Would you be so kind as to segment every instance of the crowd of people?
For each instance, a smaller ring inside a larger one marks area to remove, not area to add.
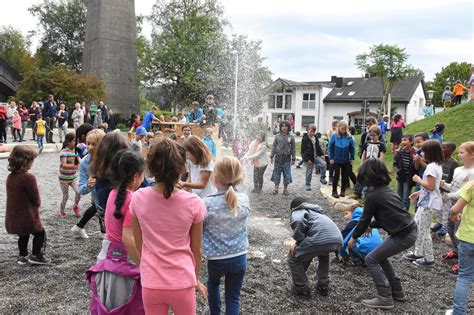
[[[158,108],[154,106],[144,117],[135,116],[127,139],[119,130],[111,131],[102,113],[107,111],[102,102],[97,109],[89,108],[89,115],[101,123],[90,124],[81,120],[86,116],[78,103],[72,115],[76,132],[61,132],[63,147],[60,155],[58,179],[63,195],[58,214],[63,217],[68,215],[69,187],[75,192],[71,213],[80,220],[70,229],[78,238],[89,239],[85,226],[93,218],[97,216],[104,239],[96,264],[87,271],[87,279],[94,296],[89,309],[95,314],[120,307],[123,313],[132,308],[134,313],[167,314],[170,307],[176,314],[196,313],[196,289],[208,301],[210,314],[220,314],[222,310],[220,288],[221,278],[225,278],[225,309],[227,314],[239,314],[240,294],[246,272],[248,246],[247,219],[251,209],[249,198],[240,188],[243,181],[245,164],[253,167],[253,193],[262,194],[266,168],[272,166],[273,195],[279,194],[283,174],[283,195],[288,197],[292,176],[292,167],[296,162],[296,145],[290,121],[281,121],[269,153],[266,131],[257,132],[253,141],[233,157],[218,155],[212,127],[223,117],[223,110],[214,104],[213,96],[207,96],[203,109],[197,102],[187,117],[181,113],[170,119],[155,116]],[[429,268],[434,262],[431,233],[449,234],[454,248],[442,256],[443,261],[458,261],[451,271],[458,275],[454,304],[454,314],[466,314],[469,286],[473,279],[474,227],[474,141],[459,145],[460,167],[452,156],[457,145],[444,139],[445,124],[437,123],[431,133],[403,134],[404,123],[400,115],[396,115],[388,129],[388,116],[378,122],[373,116],[366,119],[367,130],[361,135],[358,153],[362,163],[358,170],[353,169],[356,153],[355,130],[344,121],[334,121],[330,130],[323,136],[314,124],[309,125],[301,143],[302,165],[306,165],[305,188],[310,192],[314,172],[319,174],[321,184],[331,184],[334,198],[344,197],[353,182],[354,198],[364,199],[346,206],[343,213],[348,225],[339,228],[320,206],[303,197],[288,201],[292,239],[288,255],[288,264],[292,281],[290,293],[306,298],[311,296],[307,273],[311,260],[318,258],[316,293],[322,296],[330,295],[329,269],[331,253],[335,253],[339,261],[357,266],[365,265],[374,282],[376,293],[374,298],[361,301],[367,308],[392,309],[395,301],[407,301],[407,296],[389,258],[412,248],[404,257],[419,268]],[[34,175],[29,172],[38,153],[29,146],[18,145],[13,148],[8,161],[6,228],[8,233],[18,235],[18,265],[51,263],[44,252],[46,235],[39,213],[41,198]],[[34,114],[36,137],[53,141],[51,132],[57,120],[60,129],[68,119],[67,111],[50,96],[42,110]],[[391,131],[391,149],[394,154],[394,171],[397,175],[397,191],[390,189],[391,174],[383,158],[387,150],[387,129]],[[91,204],[83,213],[79,207],[80,198],[91,193]],[[201,267],[203,255],[207,262],[207,283],[201,283]],[[203,138],[192,135],[194,123],[205,129]],[[29,236],[33,234],[33,249],[30,256],[28,249]],[[414,218],[408,211],[412,202],[416,205]],[[377,229],[383,229],[388,235],[384,241]],[[437,225],[431,226],[433,215],[437,215]],[[175,123],[181,123],[181,131],[177,132]],[[16,132],[19,141],[22,133]]]

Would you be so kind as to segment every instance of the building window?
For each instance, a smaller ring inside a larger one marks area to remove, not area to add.
[[[302,108],[305,109],[314,109],[316,108],[315,93],[304,93],[303,96]]]
[[[292,95],[287,95],[289,94],[285,95],[285,109],[291,110],[291,107]]]
[[[362,118],[354,118],[354,126],[357,127],[363,127],[364,125],[364,119]]]
[[[276,98],[276,108],[278,109],[282,109],[283,107],[283,96],[281,95],[277,95]]]
[[[268,108],[270,109],[274,109],[275,107],[275,95],[269,95],[268,102]]]
[[[314,124],[315,122],[315,117],[313,116],[302,116],[302,128],[307,128],[310,124]]]

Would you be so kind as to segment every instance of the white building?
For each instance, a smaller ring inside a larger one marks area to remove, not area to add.
[[[315,123],[321,133],[325,133],[330,127],[333,120],[347,120],[350,124],[359,128],[364,125],[364,115],[362,109],[363,102],[367,100],[370,111],[369,115],[376,116],[376,111],[380,106],[383,96],[381,79],[377,77],[344,78],[333,76],[330,81],[308,82],[297,82],[279,78],[267,88],[267,101],[263,104],[262,119],[271,127],[278,118],[287,119],[290,114],[295,118],[295,131],[303,131],[311,123]],[[424,118],[421,111],[427,97],[425,85],[421,76],[412,76],[396,83],[391,94],[392,106],[392,113],[401,114],[405,121],[409,123]]]

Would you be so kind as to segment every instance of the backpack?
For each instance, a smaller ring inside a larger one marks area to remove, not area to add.
[[[120,243],[105,241],[110,243],[107,249],[106,258],[99,261],[86,272],[86,283],[92,291],[92,297],[89,308],[91,314],[95,315],[130,314],[145,314],[142,297],[142,293],[139,268],[129,262],[124,245]]]

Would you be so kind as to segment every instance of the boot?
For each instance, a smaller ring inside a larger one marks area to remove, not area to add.
[[[390,288],[385,286],[378,286],[377,289],[377,297],[370,299],[366,300],[362,300],[361,304],[369,308],[378,309],[393,309],[394,307],[393,299],[392,298]]]
[[[392,295],[392,298],[397,301],[402,302],[407,301],[407,298],[403,290],[400,279],[399,278],[395,278],[389,281],[390,283]]]

